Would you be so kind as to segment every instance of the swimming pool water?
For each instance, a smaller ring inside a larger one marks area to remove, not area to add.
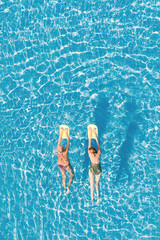
[[[115,1],[107,0],[57,1],[51,0],[0,0],[0,50],[1,54],[0,63],[1,68],[0,75],[0,149],[1,162],[0,167],[0,199],[1,203],[0,212],[0,239],[59,240],[93,240],[104,239],[109,240],[120,239],[155,240],[160,239],[159,208],[159,185],[160,169],[159,164],[160,140],[160,52],[159,47],[160,13],[159,2],[155,0],[148,1],[144,0],[119,0]],[[90,187],[88,174],[89,164],[87,149],[87,125],[94,122],[99,128],[99,139],[102,151],[101,161],[102,169],[102,176],[100,182],[100,204],[96,206],[96,195],[93,205],[90,200]],[[59,127],[61,123],[70,125],[70,149],[69,158],[75,173],[75,178],[70,190],[69,196],[65,195],[61,183],[61,176],[57,166],[56,146],[59,134]]]

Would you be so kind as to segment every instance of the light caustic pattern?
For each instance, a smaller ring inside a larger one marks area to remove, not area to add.
[[[1,190],[0,194],[1,206],[1,221],[0,239],[61,239],[90,239],[137,239],[158,240],[160,235],[159,228],[159,204],[158,181],[160,173],[159,165],[160,135],[159,129],[160,109],[160,86],[159,35],[160,21],[158,1],[114,1],[92,0],[72,1],[34,0],[9,1],[0,0],[0,7],[0,41],[1,45],[0,74],[0,110],[1,114],[0,135],[1,161],[0,168]],[[89,163],[87,148],[87,127],[91,122],[99,127],[99,136],[102,152],[101,160],[102,170],[102,176],[100,182],[100,204],[96,206],[96,195],[92,204],[90,200],[90,187],[88,175]],[[61,182],[61,176],[57,166],[56,148],[60,124],[66,124],[70,126],[71,143],[69,157],[75,173],[75,178],[68,196],[65,195]]]

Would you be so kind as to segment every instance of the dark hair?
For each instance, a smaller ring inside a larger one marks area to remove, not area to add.
[[[97,150],[93,147],[91,147],[88,149],[93,151],[93,153],[97,153]]]

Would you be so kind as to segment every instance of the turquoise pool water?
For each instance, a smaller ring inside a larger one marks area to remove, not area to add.
[[[160,239],[159,208],[159,185],[160,169],[159,164],[160,140],[160,49],[159,35],[160,25],[160,10],[158,1],[137,1],[85,0],[79,1],[27,0],[0,0],[0,49],[1,53],[0,64],[1,69],[0,74],[0,149],[1,162],[0,167],[0,203],[0,239],[15,240],[69,240],[97,240],[101,239],[112,240],[117,239],[156,240]],[[87,127],[91,122],[99,127],[99,139],[102,151],[101,159],[102,175],[100,182],[100,202],[98,206],[90,201],[90,196],[88,170],[90,165],[87,150]],[[62,123],[70,126],[70,149],[69,158],[75,173],[75,178],[70,190],[69,196],[65,195],[61,183],[61,176],[57,166],[56,146],[59,134],[59,127]]]

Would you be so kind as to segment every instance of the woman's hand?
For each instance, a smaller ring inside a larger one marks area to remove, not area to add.
[[[60,135],[61,137],[63,135],[64,129],[65,128],[61,128]]]
[[[68,129],[64,129],[64,131],[67,137],[68,137]]]
[[[89,138],[92,138],[92,129],[90,127],[88,131],[89,133]]]
[[[97,136],[96,129],[93,129],[92,131],[96,139],[97,139]]]

